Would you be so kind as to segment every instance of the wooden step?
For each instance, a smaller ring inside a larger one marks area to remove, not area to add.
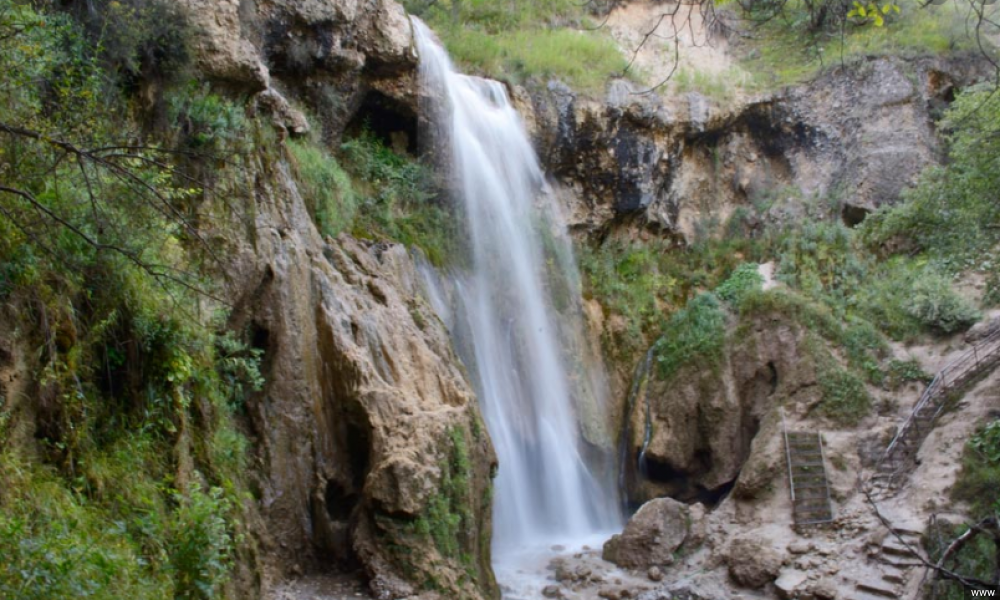
[[[915,556],[914,552],[904,546],[897,541],[887,539],[882,546],[882,552],[886,554],[890,554],[898,556],[911,558],[911,557]]]
[[[885,583],[880,581],[879,582],[863,581],[865,582],[858,582],[856,586],[858,590],[880,597],[885,598],[895,599],[899,597],[894,586],[890,586]]]

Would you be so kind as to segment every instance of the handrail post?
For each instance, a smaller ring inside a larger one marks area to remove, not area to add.
[[[786,452],[786,458],[788,467],[790,491],[791,500],[794,508],[795,498],[794,478],[791,457],[791,453],[785,416],[783,407],[778,407],[782,422],[782,428]]]

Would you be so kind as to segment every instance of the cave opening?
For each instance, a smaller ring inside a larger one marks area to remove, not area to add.
[[[417,137],[418,131],[418,121],[417,116],[410,107],[378,91],[369,91],[362,100],[360,106],[346,126],[344,133],[346,138],[358,138],[367,130],[386,147],[391,149],[398,154],[407,154],[417,157],[418,149]]]
[[[845,204],[842,209],[841,215],[843,223],[847,226],[852,228],[861,224],[867,217],[870,211],[865,208],[857,206]]]
[[[650,458],[645,458],[640,466],[640,475],[648,481],[653,483],[669,497],[675,500],[689,504],[702,503],[707,509],[712,510],[722,502],[733,488],[736,482],[735,478],[711,489],[697,482],[697,474],[712,470],[712,457],[708,451],[700,450],[695,453],[695,463],[699,466],[691,471],[676,469],[668,463]],[[637,510],[642,503],[629,499],[628,508],[632,511]]]
[[[358,495],[336,480],[331,479],[327,482],[324,497],[324,501],[327,513],[332,521],[345,521],[349,519],[352,512],[358,501]]]

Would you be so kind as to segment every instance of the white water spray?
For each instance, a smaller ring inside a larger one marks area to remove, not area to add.
[[[483,413],[500,462],[494,499],[494,549],[499,561],[525,548],[580,539],[618,525],[614,485],[599,485],[581,455],[581,439],[572,395],[578,390],[567,375],[567,358],[560,347],[560,322],[553,307],[543,247],[546,211],[535,201],[554,202],[544,191],[545,180],[522,123],[499,82],[457,74],[446,53],[423,23],[414,20],[423,84],[435,103],[435,120],[450,155],[449,162],[456,189],[464,205],[471,248],[471,273],[452,284],[457,308],[447,307],[439,288],[432,301],[457,336],[456,345],[473,374]]]

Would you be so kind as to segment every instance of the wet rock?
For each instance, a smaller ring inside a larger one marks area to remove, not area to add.
[[[773,549],[773,544],[764,538],[754,534],[750,534],[735,539],[730,544],[727,555],[727,562],[729,575],[737,584],[753,589],[759,589],[776,579],[782,566],[783,558],[781,554]]]
[[[430,578],[449,597],[480,599],[495,597],[496,589],[489,561],[490,508],[483,501],[496,460],[482,421],[476,398],[452,349],[449,333],[437,319],[418,325],[410,307],[421,302],[413,260],[403,246],[358,241],[346,236],[327,242],[321,239],[290,177],[278,167],[273,179],[260,185],[255,239],[232,252],[233,327],[252,330],[254,342],[265,354],[266,389],[246,402],[248,426],[256,438],[261,516],[267,541],[265,561],[282,565],[300,564],[305,572],[332,558],[361,565],[376,598],[404,598],[425,587]],[[442,553],[430,537],[412,535],[412,522],[444,494],[449,505],[467,507],[468,523],[458,541],[461,552],[473,558],[470,564]],[[462,467],[466,488],[446,490],[442,465],[454,464],[456,451],[468,456]]]
[[[603,547],[603,558],[625,568],[647,568],[652,566],[667,565],[674,563],[674,553],[686,540],[689,532],[690,514],[687,506],[670,498],[659,498],[645,503],[628,522],[622,534],[613,536]]]

